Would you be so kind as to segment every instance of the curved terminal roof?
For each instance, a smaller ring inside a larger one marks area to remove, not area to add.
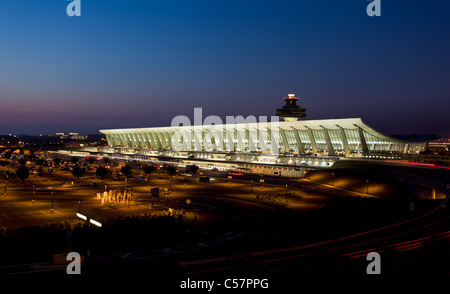
[[[401,143],[416,142],[419,140],[408,140],[386,135],[376,130],[363,122],[361,118],[347,118],[343,119],[308,120],[292,121],[266,122],[248,122],[232,124],[210,125],[177,126],[163,127],[138,128],[108,129],[100,130],[101,133],[105,134],[130,133],[153,132],[175,132],[179,130],[185,130],[190,128],[195,129],[201,129],[205,131],[213,128],[226,130],[231,128],[240,129],[255,130],[263,128],[274,129],[278,128],[281,130],[291,130],[295,129],[300,130],[321,130],[326,129],[330,130],[349,129],[358,129],[358,127],[367,132],[375,136],[386,140]],[[423,142],[434,140],[436,138],[430,138],[432,139],[423,140]]]

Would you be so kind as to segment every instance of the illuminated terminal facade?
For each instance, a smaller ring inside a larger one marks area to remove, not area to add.
[[[221,126],[214,125],[210,127],[202,126],[200,131],[196,131],[196,125],[189,128],[190,134],[186,135],[186,127],[161,127],[100,130],[106,136],[109,147],[184,152],[188,151],[199,152],[233,152],[271,154],[277,155],[290,153],[296,155],[313,155],[322,156],[337,155],[345,157],[359,157],[370,154],[397,154],[418,153],[427,149],[428,141],[408,141],[385,135],[375,130],[366,124],[359,118],[351,118],[347,119],[308,120],[300,121],[284,121],[276,123],[278,130],[274,131],[274,123],[269,122],[264,124],[265,131],[261,129],[259,123],[246,123],[229,128],[225,125]],[[207,134],[222,127],[223,131],[207,137]],[[174,136],[178,133],[179,137]],[[187,137],[190,141],[186,142]]]
[[[119,152],[129,150],[143,150],[142,154],[150,153],[156,151],[177,156],[190,158],[195,157],[231,157],[256,156],[261,155],[281,157],[286,156],[312,156],[317,157],[330,156],[353,157],[366,157],[371,154],[401,154],[418,153],[427,150],[429,141],[435,138],[426,138],[422,140],[408,140],[383,134],[370,127],[359,118],[315,120],[298,120],[306,117],[305,110],[296,105],[298,99],[293,94],[289,94],[288,98],[284,98],[286,104],[283,108],[277,109],[277,116],[285,120],[273,122],[247,122],[232,124],[214,125],[138,128],[99,130],[106,136],[109,147],[114,148]]]

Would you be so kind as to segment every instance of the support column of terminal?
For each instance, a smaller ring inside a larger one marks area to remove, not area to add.
[[[293,128],[294,132],[294,136],[298,147],[298,153],[301,154],[305,153],[304,148],[297,129]]]
[[[199,138],[199,134],[201,134],[201,126],[194,126],[193,132],[194,142],[194,150],[200,152],[202,151],[202,143]]]
[[[285,130],[284,130],[280,128],[280,132],[284,147],[284,151],[287,152],[291,151],[290,150],[289,143],[287,139],[287,137],[285,133]]]
[[[357,126],[358,130],[358,135],[359,133],[360,140],[362,147],[363,154],[368,154],[369,152],[369,150],[364,136],[362,128],[359,126]]]
[[[226,131],[225,129],[227,141],[228,146],[227,146],[226,150],[232,152],[236,149],[235,148],[233,137],[235,131],[234,126],[231,130],[227,127]]]
[[[271,152],[274,154],[279,154],[279,145],[277,141],[278,141],[279,135],[278,137],[274,135],[274,132],[278,132],[279,128],[276,129],[278,130],[274,130],[270,128],[267,128],[269,134],[270,142],[269,140],[270,144]]]
[[[249,128],[247,128],[246,131],[247,136],[248,140],[248,145],[249,151],[256,151],[256,150],[252,136]]]
[[[349,146],[348,142],[347,137],[344,130],[341,126],[337,125],[339,127],[340,131],[341,138],[343,143],[343,146],[346,157],[349,157],[351,152]]]
[[[241,132],[244,132],[241,130],[237,129],[236,132],[237,140],[239,148],[241,152],[244,151],[245,151],[245,147],[244,142],[242,138]]]
[[[407,154],[409,150],[410,144],[408,143],[406,143],[404,147],[404,149],[403,154]]]
[[[122,143],[121,145],[124,147],[128,146],[127,145],[127,141],[124,133],[121,132],[120,134],[120,138]]]
[[[321,126],[324,133],[324,137],[327,145],[327,149],[329,155],[334,155],[335,153],[328,131],[325,127]]]
[[[154,140],[156,143],[158,147],[158,149],[162,149],[162,144],[158,135],[156,132],[152,132],[152,137],[153,135]]]
[[[313,134],[312,129],[311,130],[308,126],[307,128],[306,126],[308,134],[311,144],[311,148],[312,146],[313,153],[317,154],[318,152],[318,150],[316,142]]]

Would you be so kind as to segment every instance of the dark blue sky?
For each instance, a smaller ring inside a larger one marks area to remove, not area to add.
[[[277,1],[249,0],[141,0],[81,0],[81,16],[71,18],[65,13],[69,0],[1,0],[0,8],[0,133],[22,133],[35,134],[62,131],[96,132],[102,128],[168,126],[176,115],[182,114],[193,117],[193,107],[203,107],[203,115],[273,115],[289,92],[301,97],[300,104],[306,107],[309,119],[360,117],[374,128],[389,134],[450,134],[450,1],[438,0],[417,1],[381,0],[381,17],[370,17],[366,15],[367,0]]]

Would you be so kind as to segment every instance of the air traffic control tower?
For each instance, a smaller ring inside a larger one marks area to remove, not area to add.
[[[306,117],[306,108],[300,108],[297,104],[297,100],[298,102],[299,98],[295,97],[295,94],[288,94],[288,98],[283,98],[286,103],[282,108],[276,110],[276,115],[281,118],[288,122],[295,121]]]

